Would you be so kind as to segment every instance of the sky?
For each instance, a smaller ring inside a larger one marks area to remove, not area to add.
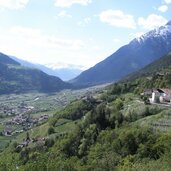
[[[105,59],[123,45],[128,44],[133,39],[149,31],[150,30],[165,24],[171,19],[171,0],[0,0],[0,52],[10,55],[32,62],[42,64],[53,67],[60,68],[70,66],[86,69]]]

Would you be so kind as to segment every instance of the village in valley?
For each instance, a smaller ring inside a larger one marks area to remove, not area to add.
[[[5,95],[0,98],[0,136],[11,137],[9,136],[14,136],[18,134],[28,130],[41,124],[47,121],[49,117],[49,113],[53,113],[50,111],[54,111],[58,106],[63,105],[65,105],[62,103],[66,103],[67,99],[66,98],[65,93],[60,93],[50,96],[50,95],[35,93],[36,94],[29,93],[31,94],[15,95]],[[48,99],[49,104],[45,103]],[[58,102],[56,99],[60,99],[60,104],[58,100]]]
[[[74,90],[76,91],[67,90],[51,94],[37,93],[15,94],[5,95],[1,95],[0,100],[0,150],[1,150],[8,146],[12,139],[19,137],[23,137],[16,141],[18,142],[18,148],[22,148],[30,144],[45,144],[46,139],[44,134],[41,138],[33,136],[30,135],[30,139],[24,138],[27,132],[34,132],[33,130],[42,125],[48,121],[50,116],[53,116],[57,110],[59,110],[67,104],[72,101],[76,99],[83,98],[83,97],[87,98],[89,93],[94,92],[101,89],[104,85],[81,90]],[[64,123],[67,121],[62,121],[60,122]]]
[[[31,118],[29,114],[27,115],[22,114],[18,115],[11,119],[3,123],[3,124],[5,127],[6,128],[2,131],[2,135],[7,136],[11,136],[18,133],[22,133],[24,131],[28,131],[26,130],[33,128],[31,127],[39,125],[41,124],[48,120],[49,116],[47,115],[43,115],[39,117],[33,118],[32,116]],[[18,130],[12,129],[12,125],[13,126],[15,125],[19,125],[22,127]]]

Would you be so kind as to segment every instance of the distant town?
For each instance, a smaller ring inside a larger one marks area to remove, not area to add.
[[[1,133],[2,136],[11,136],[15,134],[20,133],[40,124],[41,124],[48,120],[49,116],[45,114],[38,117],[34,117],[29,114],[35,111],[33,106],[26,106],[28,105],[23,102],[21,104],[16,107],[1,105],[0,104],[0,109],[1,117],[7,117],[7,116],[11,119],[6,119],[5,121],[1,122],[0,123],[0,124],[4,126],[4,130]],[[18,127],[16,128],[14,127],[18,125]]]

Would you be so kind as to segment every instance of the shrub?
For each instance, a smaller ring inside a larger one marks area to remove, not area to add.
[[[48,131],[48,135],[50,135],[54,133],[55,133],[55,131],[53,127],[49,127]]]

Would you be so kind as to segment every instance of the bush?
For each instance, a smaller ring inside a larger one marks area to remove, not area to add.
[[[53,146],[55,142],[54,143],[54,139],[50,138],[48,138],[47,140],[46,138],[45,145],[45,146],[49,147],[48,148]]]
[[[48,131],[48,135],[50,135],[54,133],[55,133],[55,131],[53,127],[49,127]]]

